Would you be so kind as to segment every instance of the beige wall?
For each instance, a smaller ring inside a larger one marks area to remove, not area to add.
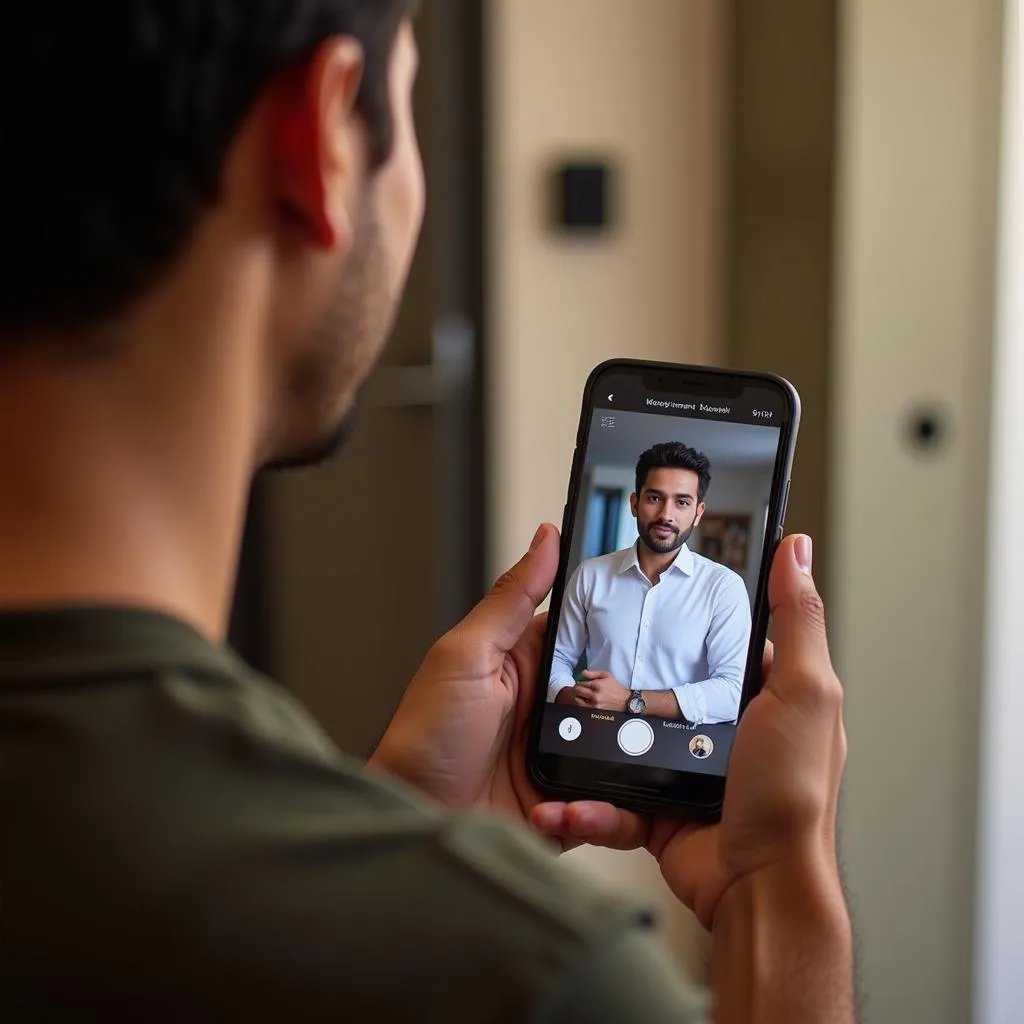
[[[494,576],[520,556],[540,520],[560,520],[584,382],[590,368],[606,357],[624,355],[679,361],[713,361],[718,350],[714,295],[716,264],[716,139],[718,6],[711,0],[491,0],[490,10],[488,126],[492,146],[490,175],[490,297],[488,400],[491,569]],[[619,218],[610,237],[575,244],[552,235],[544,223],[544,174],[554,159],[577,153],[610,153],[621,169]],[[672,907],[655,868],[645,856],[589,852],[573,856],[616,883],[644,891],[667,908]],[[690,944],[687,922],[669,910],[669,926],[678,930],[680,946]]]
[[[851,0],[842,7],[839,146],[840,168],[836,337],[832,421],[834,481],[830,543],[833,635],[837,662],[846,683],[850,754],[843,811],[843,844],[856,915],[868,1015],[873,1022],[957,1024],[970,1020],[970,979],[983,588],[989,375],[992,331],[994,231],[1002,25],[999,0]],[[923,401],[948,409],[952,425],[949,444],[927,455],[917,454],[904,442],[906,418]]]
[[[788,378],[801,394],[802,414],[786,523],[788,531],[808,533],[824,546],[829,477],[827,450],[829,342],[832,325],[836,44],[837,0],[773,0],[769,3],[725,0],[729,4],[728,47],[729,106],[724,127],[728,154],[724,208],[725,263],[721,291],[726,355],[731,365],[754,370],[770,370]],[[830,580],[820,559],[815,578],[827,600]]]
[[[708,295],[709,260],[696,258],[695,250],[712,242],[697,229],[709,213],[708,153],[691,111],[708,100],[695,95],[694,83],[709,58],[700,51],[701,67],[686,58],[690,50],[702,51],[697,33],[708,33],[702,0],[643,0],[637,4],[612,0],[492,0],[490,30],[491,93],[489,98],[491,242],[488,408],[492,440],[489,473],[494,544],[492,566],[496,572],[518,557],[540,519],[557,519],[561,514],[583,382],[594,364],[614,354],[677,360],[705,360],[713,356]],[[621,169],[619,218],[611,236],[593,241],[566,241],[551,233],[544,221],[545,173],[551,162],[569,154],[611,154]]]

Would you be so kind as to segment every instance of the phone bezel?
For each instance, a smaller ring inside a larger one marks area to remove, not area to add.
[[[711,367],[613,358],[592,369],[585,386],[562,524],[562,551],[550,606],[559,609],[563,599],[581,479],[586,457],[589,429],[603,378],[628,374],[638,376],[650,387],[653,379],[659,391],[695,394],[695,380],[714,388],[715,394],[739,393],[749,386],[762,386],[779,393],[786,411],[772,479],[766,535],[752,615],[752,630],[738,716],[762,687],[761,666],[769,619],[768,580],[770,565],[782,533],[800,414],[800,397],[791,383],[776,374]],[[727,777],[550,753],[540,750],[541,727],[558,623],[557,615],[550,615],[545,636],[527,752],[527,768],[532,781],[545,796],[572,799],[598,799],[643,812],[708,820],[720,816]]]

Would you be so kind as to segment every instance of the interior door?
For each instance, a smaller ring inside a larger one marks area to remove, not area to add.
[[[365,757],[380,736],[408,680],[431,643],[477,600],[482,577],[483,525],[479,379],[481,302],[480,5],[473,0],[425,3],[416,22],[421,61],[415,104],[428,193],[425,221],[404,302],[386,356],[364,392],[353,437],[336,459],[316,469],[268,477],[256,488],[243,557],[233,639],[242,652],[297,693],[344,750]]]

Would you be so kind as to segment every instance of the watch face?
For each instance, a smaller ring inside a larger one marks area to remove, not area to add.
[[[638,694],[630,698],[628,705],[629,711],[634,714],[641,714],[644,710],[646,705],[643,696]]]

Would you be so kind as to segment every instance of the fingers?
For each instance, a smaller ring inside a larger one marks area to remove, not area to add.
[[[523,662],[532,667],[539,663],[542,645],[546,630],[548,616],[546,612],[534,616],[524,632],[517,650]],[[536,686],[527,685],[518,687],[518,698],[516,704],[515,720],[517,729],[524,729],[528,727],[529,716],[537,698]]]
[[[514,646],[528,626],[536,610],[552,586],[558,565],[560,544],[557,528],[550,524],[543,524],[539,529],[529,551],[512,569],[505,573],[458,627],[463,636],[470,633],[502,655]]]
[[[539,661],[541,651],[548,624],[548,611],[533,615],[521,637],[520,648],[527,659],[533,662]]]
[[[580,681],[573,688],[573,695],[576,702],[582,706],[593,707],[602,699],[603,691],[594,681]]]
[[[781,696],[798,697],[803,690],[805,696],[818,696],[823,688],[838,686],[832,666],[827,639],[823,604],[811,576],[811,538],[799,536],[787,537],[779,546],[774,560],[769,587],[769,594],[774,626],[775,645],[771,657],[771,687]]]
[[[568,804],[555,802],[537,804],[530,813],[530,822],[538,831],[548,836],[562,839],[565,849],[583,842],[613,849],[628,850],[646,846],[650,836],[650,828],[647,820],[636,814],[618,809],[609,804],[591,801],[582,801]]]

